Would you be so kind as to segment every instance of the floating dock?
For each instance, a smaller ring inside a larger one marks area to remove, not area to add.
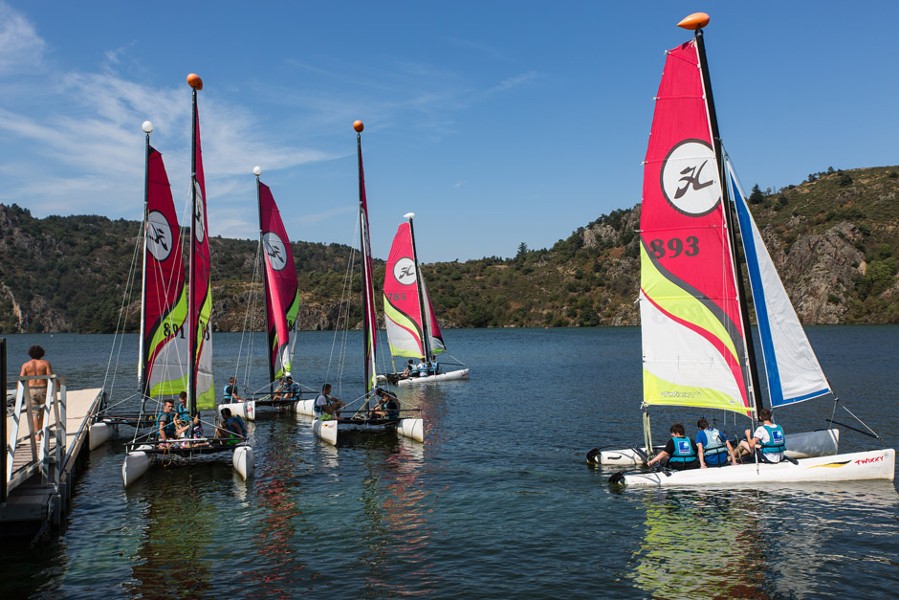
[[[49,394],[41,437],[33,428],[29,407],[30,395],[21,380],[17,385],[16,408],[2,423],[3,437],[6,443],[1,459],[5,476],[0,487],[0,537],[15,536],[38,537],[49,531],[61,531],[65,528],[66,517],[70,510],[74,486],[89,450],[89,427],[100,406],[102,389],[67,390],[63,377],[51,376],[48,380]]]

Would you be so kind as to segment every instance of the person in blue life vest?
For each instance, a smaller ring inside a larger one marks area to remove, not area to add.
[[[698,432],[695,439],[699,461],[701,468],[714,467],[726,465],[729,460],[734,465],[736,462],[733,446],[726,436],[710,425],[703,416],[697,421]]]
[[[400,404],[398,398],[390,392],[379,387],[375,391],[378,402],[372,410],[372,418],[398,419],[400,412]]]
[[[176,439],[176,432],[175,419],[176,415],[174,411],[174,401],[170,398],[164,401],[162,411],[157,416],[157,431],[159,441]]]
[[[238,388],[235,377],[229,377],[229,383],[224,387],[223,396],[223,401],[226,403],[231,403],[238,402],[242,400],[238,393]]]
[[[737,450],[740,457],[744,455],[752,455],[754,451],[759,451],[759,457],[762,462],[778,463],[784,460],[785,446],[785,435],[781,426],[774,423],[772,412],[768,409],[762,409],[757,413],[761,424],[752,434],[749,429],[745,430],[746,439],[741,441]]]
[[[281,394],[280,399],[294,401],[300,400],[301,389],[299,384],[294,382],[291,374],[287,373],[284,377],[284,381],[281,387]]]
[[[233,415],[230,409],[226,407],[221,410],[221,423],[216,432],[216,437],[225,439],[232,444],[236,444],[247,439],[248,431],[245,423],[239,416]]]
[[[341,400],[331,395],[332,386],[329,382],[323,385],[321,394],[317,396],[313,406],[314,416],[322,420],[336,419],[340,417],[340,409],[346,404]]]
[[[646,464],[651,467],[665,459],[668,459],[667,468],[674,470],[683,470],[699,468],[698,452],[695,444],[686,434],[684,426],[680,423],[676,423],[671,426],[670,431],[671,437],[666,444],[665,448],[649,461]]]
[[[178,403],[175,408],[175,413],[178,420],[183,421],[190,422],[190,413],[187,404],[187,392],[185,391],[179,392]]]
[[[440,373],[439,372],[439,365],[437,361],[436,355],[432,355],[431,357],[430,366],[430,372],[435,375]]]

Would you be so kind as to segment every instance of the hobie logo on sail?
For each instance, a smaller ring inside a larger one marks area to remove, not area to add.
[[[263,239],[264,251],[268,257],[269,263],[274,270],[280,271],[286,266],[287,260],[285,245],[276,233],[270,232],[263,235]]]
[[[415,264],[413,260],[409,258],[400,258],[394,266],[393,271],[395,279],[401,284],[406,285],[412,285],[416,280]]]
[[[202,243],[205,238],[205,220],[203,196],[199,181],[194,182],[196,198],[196,211],[194,215],[194,229],[197,242]]]
[[[664,162],[661,173],[661,188],[668,202],[677,210],[688,215],[701,216],[713,210],[720,202],[720,187],[717,183],[717,165],[712,147],[702,140],[688,139],[680,142],[670,151]]]
[[[148,214],[147,223],[146,244],[147,249],[157,261],[164,261],[170,254],[173,248],[173,239],[171,227],[163,214],[158,211],[153,211]]]

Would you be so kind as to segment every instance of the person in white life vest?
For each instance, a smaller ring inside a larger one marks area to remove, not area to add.
[[[737,451],[740,456],[753,454],[758,449],[762,462],[779,463],[784,459],[785,447],[785,435],[781,426],[774,424],[772,412],[768,409],[761,409],[758,414],[758,418],[762,423],[752,434],[749,429],[745,430],[746,439],[741,441]]]

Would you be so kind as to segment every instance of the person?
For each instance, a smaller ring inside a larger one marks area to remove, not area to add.
[[[285,395],[287,391],[287,379],[290,375],[290,373],[286,373],[278,379],[278,385],[273,394],[272,397],[273,400],[281,400]]]
[[[204,438],[204,432],[202,424],[200,412],[197,413],[192,421],[191,434],[191,438],[196,439],[200,439]]]
[[[37,379],[28,381],[27,386],[30,392],[32,411],[32,422],[37,441],[40,441],[42,434],[45,407],[48,385],[48,379]],[[53,375],[52,364],[44,359],[45,351],[40,345],[33,345],[28,349],[29,360],[22,364],[19,377],[40,376],[48,376]]]
[[[423,356],[420,361],[416,366],[416,370],[419,377],[426,377],[428,374],[428,365]]]
[[[733,447],[730,441],[716,429],[710,426],[705,417],[698,419],[697,426],[699,430],[696,436],[695,442],[701,468],[707,468],[707,466],[723,466],[730,460],[731,464],[736,464],[736,460]]]
[[[694,469],[699,467],[698,454],[696,446],[692,440],[687,436],[683,424],[676,423],[671,426],[670,431],[671,437],[666,444],[665,448],[649,461],[647,462],[647,466],[652,466],[667,458],[668,462],[667,465],[669,469],[676,470],[681,470]]]
[[[753,454],[756,450],[760,450],[760,458],[763,462],[778,463],[784,459],[785,445],[785,435],[781,426],[774,424],[772,411],[768,409],[761,409],[757,416],[762,422],[750,436],[750,429],[745,430],[746,439],[741,441],[738,447],[738,452],[740,456]]]
[[[295,401],[300,399],[301,390],[299,384],[294,382],[291,375],[287,374],[285,378],[284,390],[281,397],[284,400],[288,400]]]
[[[168,440],[172,440],[176,438],[176,431],[174,407],[174,402],[170,397],[164,401],[163,405],[162,412],[157,415],[157,425],[158,439],[161,441]]]
[[[317,395],[313,408],[314,416],[322,420],[327,420],[340,417],[340,409],[346,404],[338,398],[331,396],[331,391],[332,387],[329,382],[323,385],[321,394]]]
[[[190,422],[190,412],[187,405],[187,395],[186,391],[181,391],[178,398],[179,402],[176,407],[176,415],[179,420]]]
[[[400,379],[405,379],[410,377],[412,373],[415,368],[412,359],[409,359],[404,370],[400,375]]]
[[[227,403],[239,402],[243,399],[238,395],[238,387],[236,383],[236,378],[232,376],[229,379],[229,383],[224,388],[224,402]]]
[[[432,354],[431,359],[430,366],[431,364],[431,371],[434,375],[439,374],[439,365],[437,361],[436,355]]]
[[[234,444],[247,439],[248,433],[246,425],[242,419],[238,415],[233,415],[230,409],[226,407],[221,410],[221,424],[216,433],[216,437],[227,439],[230,443]]]
[[[375,393],[378,398],[378,402],[372,410],[372,416],[375,418],[380,418],[395,419],[399,418],[400,404],[398,398],[390,392],[379,387],[375,389]]]

